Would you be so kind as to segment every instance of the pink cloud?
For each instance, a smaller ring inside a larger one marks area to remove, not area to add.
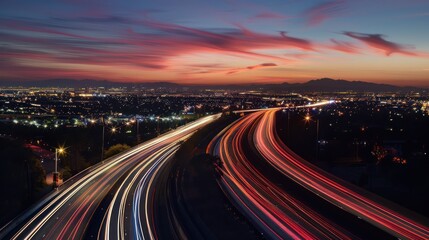
[[[278,66],[277,64],[273,63],[263,63],[261,64],[255,65],[244,67],[246,68],[239,68],[230,70],[225,74],[233,74],[245,71],[252,70],[260,68],[273,67]]]
[[[118,75],[123,69],[144,70],[176,70],[179,74],[186,73],[193,74],[210,73],[231,74],[261,68],[299,62],[303,58],[311,58],[314,53],[326,50],[332,50],[350,54],[360,53],[360,49],[350,42],[333,39],[328,44],[315,42],[302,38],[292,36],[286,32],[271,34],[256,32],[238,24],[233,28],[216,30],[195,28],[169,23],[154,21],[149,19],[137,20],[113,17],[102,17],[94,19],[79,19],[83,21],[94,21],[101,24],[110,24],[114,22],[120,22],[125,28],[114,28],[109,35],[87,29],[83,29],[77,33],[71,24],[69,28],[63,28],[59,25],[46,25],[38,22],[12,21],[3,21],[0,25],[9,28],[13,28],[17,33],[0,33],[0,37],[4,42],[11,43],[3,46],[0,50],[15,68],[7,68],[19,74],[21,68],[25,73],[30,67],[24,64],[33,61],[42,63],[38,74],[50,71],[57,73],[62,73],[57,69],[63,66],[73,68],[79,65],[62,65],[57,63],[92,65],[96,66],[113,67],[118,70]],[[211,67],[190,67],[188,62],[180,63],[176,59],[186,59],[187,55],[191,56],[195,54],[206,54],[227,55],[248,58],[266,63],[240,68],[233,68],[227,63],[221,66]],[[398,53],[415,56],[422,55],[413,52],[401,45],[384,40],[380,35],[373,35],[348,32],[344,32],[345,35],[359,40],[374,48],[384,51],[387,55]],[[64,72],[68,71],[72,74],[80,74],[85,71],[63,69]],[[55,64],[55,70],[50,69],[49,62]],[[277,49],[274,54],[270,51],[263,51]],[[60,25],[68,21],[63,19]],[[87,66],[88,72],[92,66]],[[35,32],[44,34],[32,34]],[[291,53],[281,52],[284,50]]]
[[[332,44],[327,46],[327,48],[328,48],[345,53],[354,54],[360,53],[357,47],[353,44],[349,42],[341,41],[334,39],[332,39],[330,40]]]
[[[278,66],[276,63],[263,63],[261,64],[253,65],[245,67],[239,68],[225,69],[225,67],[219,68],[216,66],[209,65],[205,65],[199,66],[201,65],[193,66],[198,68],[202,67],[206,69],[201,70],[191,73],[194,74],[224,74],[229,75],[239,73],[241,72],[253,70],[261,68],[273,67]]]
[[[344,8],[345,0],[336,0],[334,1],[330,1],[322,3],[308,9],[304,14],[307,20],[307,25],[312,26],[318,25],[330,18],[337,16]]]
[[[375,49],[383,51],[386,56],[389,56],[394,53],[397,53],[410,56],[422,56],[426,55],[427,57],[427,54],[410,51],[409,47],[405,47],[404,45],[399,44],[385,40],[381,34],[368,34],[352,32],[344,32],[343,34],[350,37],[358,40]]]
[[[176,24],[153,21],[146,18],[142,20],[135,20],[108,16],[91,19],[77,19],[77,21],[87,21],[105,24],[116,22],[133,26],[139,25],[144,27],[144,32],[140,33],[130,28],[126,31],[118,29],[111,36],[104,36],[95,31],[83,29],[77,34],[73,33],[76,28],[59,25],[48,25],[34,21],[24,21],[16,19],[3,21],[0,26],[11,28],[21,33],[0,34],[3,41],[14,43],[7,47],[8,58],[63,63],[82,64],[110,66],[133,66],[151,69],[165,69],[171,66],[170,59],[177,56],[198,53],[207,53],[226,54],[237,56],[280,61],[287,64],[292,61],[281,55],[266,54],[257,50],[272,49],[297,49],[303,51],[315,51],[315,46],[310,40],[290,36],[284,32],[277,34],[263,34],[252,31],[242,26],[232,29],[213,31],[188,27]],[[33,51],[20,51],[19,44],[24,44]],[[60,24],[71,24],[74,20],[62,19]],[[42,35],[32,34],[32,32],[45,33]],[[37,49],[49,49],[49,51],[41,51]]]

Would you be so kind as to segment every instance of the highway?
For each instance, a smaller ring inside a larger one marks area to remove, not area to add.
[[[275,114],[280,109],[267,109],[247,115],[218,135],[209,146],[207,151],[219,156],[222,162],[218,170],[222,172],[221,185],[224,190],[250,218],[267,234],[272,238],[277,239],[287,238],[294,239],[333,238],[345,239],[350,236],[334,224],[328,221],[295,199],[279,189],[269,181],[269,176],[262,175],[248,160],[256,157],[250,151],[243,150],[242,141],[252,142],[253,146],[262,158],[272,166],[274,171],[278,171],[309,191],[341,209],[358,217],[394,236],[401,239],[429,239],[429,228],[426,220],[407,210],[344,181],[318,168],[300,157],[285,146],[277,134],[276,129]]]
[[[247,115],[239,119],[219,133],[209,144],[206,152],[220,157],[221,161],[217,163],[219,185],[227,196],[242,213],[270,239],[357,239],[358,237],[346,229],[341,221],[324,216],[319,210],[298,198],[273,182],[271,176],[256,166],[254,161],[263,161],[275,171],[290,180],[340,211],[353,215],[400,239],[429,239],[429,228],[426,220],[388,201],[335,177],[301,158],[284,145],[276,131],[276,114],[281,108],[247,111]],[[164,168],[179,148],[181,143],[197,130],[219,118],[220,113],[202,118],[137,146],[125,152],[110,158],[74,176],[27,211],[0,230],[0,239],[158,239],[159,231],[172,231],[171,236],[182,238],[179,222],[169,219],[176,227],[159,226],[156,215],[157,203],[156,196],[160,194],[158,183],[165,173]],[[96,234],[88,235],[88,228],[96,213],[101,212],[96,223]],[[330,103],[317,103],[318,107]],[[108,201],[106,205],[100,205],[104,201]],[[164,237],[170,235],[163,232]]]
[[[172,158],[174,154],[180,146],[180,140],[168,145],[157,151],[141,162],[128,174],[116,192],[103,221],[102,227],[99,232],[98,239],[152,239],[156,238],[156,227],[154,223],[153,207],[153,198],[156,187],[154,180],[158,172],[167,161]]]
[[[244,209],[248,217],[273,239],[352,239],[353,235],[349,233],[338,225],[328,220],[287,193],[274,184],[265,176],[247,159],[251,158],[241,144],[247,137],[248,130],[253,128],[258,119],[261,118],[265,111],[260,111],[253,114],[247,115],[238,121],[212,141],[207,151],[219,156],[222,160],[223,166],[218,169],[222,172],[221,185],[223,188],[238,205]]]
[[[122,185],[118,190],[107,211],[100,227],[99,238],[123,239],[131,234],[132,238],[142,239],[147,237],[152,238],[155,226],[151,225],[151,196],[153,192],[153,180],[157,172],[165,162],[169,160],[177,149],[181,142],[197,130],[219,118],[220,113],[202,118],[137,146],[125,152],[110,158],[78,174],[67,181],[31,209],[1,229],[0,234],[0,239],[83,239],[88,225],[94,213],[103,199],[120,178],[126,176]],[[128,207],[129,202],[133,203]]]

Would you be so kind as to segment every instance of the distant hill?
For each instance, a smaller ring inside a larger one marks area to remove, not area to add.
[[[403,87],[386,84],[381,84],[359,81],[336,80],[328,78],[323,78],[321,79],[313,80],[303,83],[287,83],[287,82],[276,84],[253,84],[231,85],[186,85],[168,82],[144,82],[140,83],[124,82],[116,82],[105,80],[88,80],[56,79],[33,81],[9,81],[0,81],[0,86],[23,87],[50,87],[75,88],[98,87],[112,88],[117,87],[135,87],[158,88],[181,88],[185,87],[193,89],[205,88],[207,87],[221,89],[260,90],[264,90],[277,92],[281,91],[294,92],[342,92],[346,91],[363,92],[403,92],[428,90],[427,88],[409,87]]]
[[[382,84],[360,81],[335,80],[328,78],[323,78],[321,79],[311,80],[307,82],[301,83],[290,83],[286,82],[278,84],[263,84],[243,85],[239,85],[221,86],[224,88],[232,88],[240,89],[244,88],[248,90],[252,89],[256,89],[272,91],[277,92],[283,91],[284,92],[343,92],[347,91],[360,92],[404,92],[428,90],[428,88],[414,87],[404,87],[386,84]]]
[[[346,91],[363,92],[371,91],[372,92],[388,92],[409,91],[413,91],[422,90],[422,88],[412,87],[403,87],[386,84],[381,84],[359,81],[336,80],[328,78],[323,78],[321,79],[313,80],[303,83],[296,83],[292,84],[288,83],[283,83],[279,85],[275,86],[271,85],[266,87],[269,89],[278,89],[284,91],[309,92],[317,91],[320,92],[342,92]]]

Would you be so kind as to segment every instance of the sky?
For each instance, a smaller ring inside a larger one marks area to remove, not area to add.
[[[300,82],[326,77],[337,79],[356,80],[411,86],[429,86],[429,0],[330,0],[326,1],[306,0],[122,0],[1,0],[0,5],[0,81],[10,80],[23,81],[60,78],[81,79],[100,79],[127,82],[167,81],[188,84],[226,84]]]

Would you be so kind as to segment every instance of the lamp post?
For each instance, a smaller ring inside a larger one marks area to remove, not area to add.
[[[156,117],[157,121],[157,136],[161,135],[160,134],[160,117],[158,116]]]
[[[99,161],[103,161],[104,155],[104,150],[105,134],[105,125],[104,116],[102,116],[102,136],[101,151],[101,160]]]
[[[63,154],[65,150],[61,147],[59,148],[55,148],[55,170],[53,174],[53,183],[55,188],[58,187],[59,174],[58,169],[58,156],[59,154]]]
[[[316,160],[318,160],[319,156],[319,120],[317,117],[316,122]],[[313,120],[312,120],[310,115],[308,113],[304,118],[307,123],[311,121],[315,121]]]
[[[101,160],[99,161],[103,162],[104,158],[105,144],[105,118],[106,117],[102,116],[102,121],[101,119],[102,127],[102,137],[101,142],[102,140],[101,147]],[[112,127],[110,130],[112,134],[116,133],[118,129],[116,127]]]
[[[139,121],[137,117],[137,114],[135,117],[136,125],[136,129],[137,143],[138,144],[140,143],[140,139],[139,128]]]

